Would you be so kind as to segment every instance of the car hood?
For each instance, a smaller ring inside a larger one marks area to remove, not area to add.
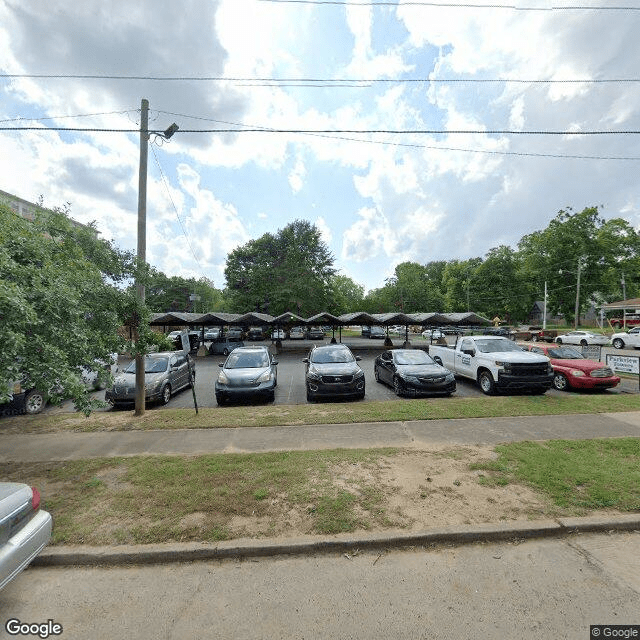
[[[311,363],[308,371],[314,371],[321,375],[354,375],[362,369],[354,362],[350,362],[346,363]]]
[[[551,358],[551,364],[556,366],[579,370],[589,373],[594,370],[604,368],[608,366],[604,363],[591,360],[579,359],[559,359]]]
[[[448,369],[435,363],[433,364],[429,364],[417,365],[413,364],[409,365],[397,365],[397,372],[402,375],[409,376],[422,376],[445,375],[450,373]]]
[[[223,368],[222,370],[227,377],[230,383],[236,385],[255,382],[258,378],[270,369],[270,367],[263,367],[257,368],[254,367],[250,368],[235,368],[231,369]]]
[[[521,352],[513,351],[507,351],[501,352],[495,351],[497,352],[479,353],[477,355],[499,361],[510,363],[515,363],[536,364],[549,362],[549,358],[543,355],[525,351]]]
[[[135,373],[124,373],[124,372],[117,375],[114,380],[114,386],[126,385],[129,386],[135,385]],[[145,373],[145,384],[149,385],[161,378],[165,376],[167,372],[151,373]]]

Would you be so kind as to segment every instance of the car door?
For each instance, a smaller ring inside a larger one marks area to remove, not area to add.
[[[462,340],[459,348],[455,353],[455,366],[456,372],[464,376],[467,376],[473,378],[473,357],[467,353],[462,352],[465,350],[476,352],[477,348],[473,340],[466,338]]]
[[[386,351],[381,354],[378,367],[379,375],[380,379],[385,382],[391,384],[393,379],[393,375],[395,368],[391,351]]]

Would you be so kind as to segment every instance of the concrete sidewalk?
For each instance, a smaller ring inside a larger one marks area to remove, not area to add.
[[[397,422],[291,426],[139,431],[81,432],[65,432],[44,434],[0,435],[0,462],[31,462],[142,455],[196,455],[214,453],[240,453],[313,449],[402,447],[423,448],[441,445],[492,445],[512,441],[562,439],[588,439],[602,437],[640,437],[640,412],[622,413],[437,420]]]
[[[344,448],[374,448],[378,447],[425,448],[446,445],[496,444],[511,441],[560,439],[588,439],[602,437],[640,437],[640,412],[601,414],[414,421],[402,422],[248,428],[141,431],[0,435],[0,462],[33,462],[68,460],[85,458],[145,455],[188,455]],[[553,520],[445,527],[417,533],[396,531],[296,538],[231,540],[214,544],[198,543],[103,547],[47,547],[32,563],[39,566],[146,564],[246,558],[263,556],[316,554],[321,553],[348,553],[358,549],[386,549],[444,544],[453,545],[569,535],[576,533],[640,530],[640,513],[607,517],[565,518]]]

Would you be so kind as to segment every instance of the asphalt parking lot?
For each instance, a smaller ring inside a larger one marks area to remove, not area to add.
[[[285,340],[281,353],[275,354],[278,361],[278,382],[274,404],[278,405],[307,404],[304,378],[305,366],[302,360],[307,354],[312,344],[310,341],[295,341]],[[389,401],[410,402],[412,398],[401,398],[395,395],[391,388],[374,380],[374,359],[385,347],[382,340],[372,340],[360,338],[346,338],[342,341],[348,345],[361,360],[359,364],[365,372],[366,394],[364,401]],[[197,374],[195,388],[198,407],[218,407],[214,392],[214,383],[220,369],[218,365],[224,362],[224,355],[195,357]],[[591,392],[561,392],[551,389],[546,394],[552,396],[561,396],[567,393],[604,393],[611,394],[640,392],[640,382],[638,378],[622,379],[621,384],[614,389]],[[483,395],[476,383],[462,378],[457,378],[457,391],[453,397],[479,397]],[[188,388],[173,396],[166,408],[190,408],[194,406],[193,395]],[[66,401],[59,406],[47,406],[45,413],[65,413],[74,411],[73,403]],[[639,356],[639,351],[631,349],[617,350],[610,347],[603,347],[601,360],[605,361],[606,353]],[[410,336],[411,343],[414,348],[426,347],[429,342],[419,336]],[[392,336],[394,347],[401,347],[404,337]],[[275,352],[275,346],[270,341],[261,343],[247,341],[245,345],[266,344]],[[319,400],[319,402],[354,402],[350,399]],[[148,405],[151,410],[161,410],[166,407],[158,404]],[[94,397],[104,400],[104,391],[93,392]],[[129,360],[121,356],[119,363],[121,369]],[[249,402],[257,407],[263,402],[257,400]],[[99,411],[114,411],[109,406]],[[320,343],[328,344],[329,338]]]
[[[283,341],[283,350],[276,355],[278,362],[278,384],[276,391],[274,405],[306,404],[305,375],[305,366],[302,360],[307,354],[312,344],[308,341],[288,341]],[[361,360],[359,364],[365,373],[366,391],[365,401],[411,401],[411,398],[398,398],[390,387],[376,382],[374,376],[374,359],[385,348],[382,340],[371,340],[359,338],[351,338],[343,340]],[[214,383],[220,369],[218,365],[224,362],[224,356],[204,356],[195,358],[197,370],[195,391],[199,407],[217,407],[214,391]],[[476,383],[458,377],[455,397],[479,397],[483,395]],[[193,394],[187,389],[174,396],[166,407],[172,408],[182,408],[193,407]],[[596,393],[638,392],[638,381],[623,381],[618,388]],[[410,338],[413,347],[428,346],[428,341],[419,336]],[[401,346],[404,337],[394,337],[394,346]],[[566,393],[552,389],[546,392],[550,395],[562,395]],[[333,399],[324,401],[352,402],[350,399]],[[271,345],[271,342],[249,344],[264,344]],[[258,407],[261,401],[256,400],[255,403]],[[611,352],[622,353],[612,348]],[[153,407],[163,409],[160,405]],[[328,338],[323,344],[329,343]]]

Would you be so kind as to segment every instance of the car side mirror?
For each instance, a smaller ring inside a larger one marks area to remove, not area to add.
[[[362,360],[361,356],[357,356],[356,354],[355,359],[357,361],[358,361]]]
[[[306,364],[310,363],[309,362],[309,359],[308,358],[304,358],[303,360],[302,358],[302,362]]]
[[[433,359],[435,363],[441,366],[443,366],[443,364],[441,359],[439,356],[435,356]]]
[[[217,365],[221,368],[223,367],[224,363],[220,363]]]
[[[273,366],[274,365],[278,365],[278,361],[274,359],[272,361]]]

